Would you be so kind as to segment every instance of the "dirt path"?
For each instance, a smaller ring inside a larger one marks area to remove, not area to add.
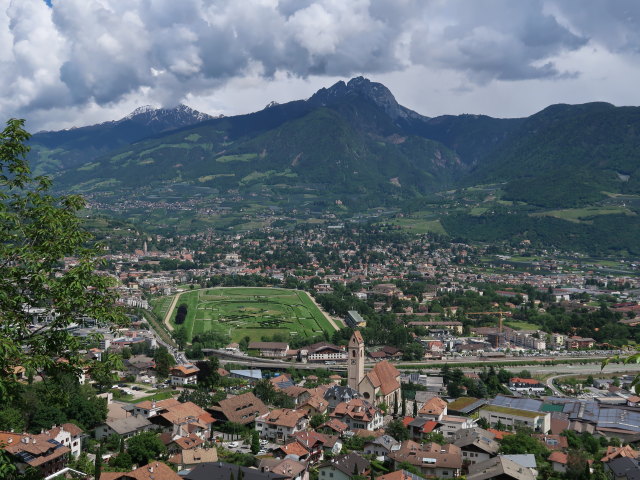
[[[170,333],[174,330],[173,326],[170,324],[170,320],[174,309],[180,296],[186,292],[180,292],[175,295],[172,303],[167,312],[163,321],[163,322],[169,331]]]
[[[341,323],[342,326],[338,326],[336,322],[328,313],[324,311],[320,305],[318,304],[313,296],[307,292],[303,291],[303,293],[307,295],[315,305],[318,309],[325,317],[330,324],[332,325],[335,330],[339,330],[345,326],[343,322],[341,320],[337,320]]]

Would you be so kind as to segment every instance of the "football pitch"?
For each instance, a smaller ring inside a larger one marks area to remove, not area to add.
[[[332,333],[335,329],[316,306],[306,292],[295,290],[268,288],[236,287],[238,288],[216,288],[196,290],[182,294],[176,305],[186,304],[188,309],[184,325],[189,343],[195,335],[209,331],[213,331],[227,334],[234,341],[238,341],[247,336],[253,341],[260,341],[263,336],[272,336],[277,333],[299,337],[313,337],[321,334],[325,331]],[[175,327],[176,307],[172,315],[171,322]]]

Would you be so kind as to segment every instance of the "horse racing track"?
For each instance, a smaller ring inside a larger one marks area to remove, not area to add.
[[[232,341],[238,341],[247,336],[252,340],[259,340],[265,336],[271,337],[276,333],[295,336],[312,337],[319,335],[324,331],[331,333],[335,330],[306,292],[286,289],[237,287],[239,288],[216,288],[197,290],[181,294],[177,304],[186,304],[188,311],[184,322],[189,342],[196,335],[209,331],[213,331],[228,334]],[[172,322],[175,321],[175,311],[172,316]]]

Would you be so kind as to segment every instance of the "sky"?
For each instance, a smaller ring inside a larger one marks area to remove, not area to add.
[[[283,102],[310,97],[317,89],[361,75],[386,85],[401,104],[427,116],[468,113],[505,117],[529,116],[551,104],[605,101],[618,105],[640,105],[640,2],[633,0],[0,0],[0,119],[26,118],[29,131],[56,130],[121,118],[142,104],[169,107],[182,103],[209,114],[235,115],[259,110],[272,101]]]

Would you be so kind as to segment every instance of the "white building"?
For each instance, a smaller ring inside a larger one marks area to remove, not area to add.
[[[288,409],[275,409],[256,418],[255,423],[255,429],[259,432],[260,438],[265,439],[279,443],[286,443],[294,433],[307,429],[308,421],[305,412]]]

